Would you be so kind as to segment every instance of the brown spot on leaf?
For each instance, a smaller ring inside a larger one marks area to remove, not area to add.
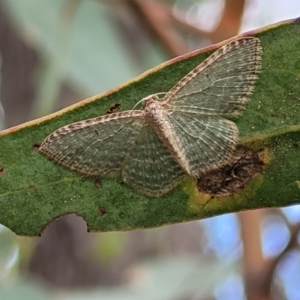
[[[3,167],[0,167],[0,175],[4,174],[5,170]]]
[[[263,149],[260,149],[256,151],[251,150],[244,147],[239,147],[234,154],[232,162],[217,170],[210,171],[200,178],[198,180],[197,185],[199,190],[205,193],[209,194],[213,197],[221,197],[230,196],[240,190],[244,188],[247,183],[256,176],[262,172],[264,166],[264,162],[260,159],[260,153],[262,153]]]
[[[115,112],[119,110],[121,106],[119,103],[117,103],[115,104],[107,110],[106,114],[110,114]]]
[[[106,214],[106,212],[105,208],[101,207],[100,207],[98,211],[99,216],[102,216]]]
[[[32,146],[32,150],[37,151],[39,151],[40,145],[41,144],[35,144]]]
[[[102,188],[102,184],[101,180],[97,179],[95,182],[95,187],[98,188]]]

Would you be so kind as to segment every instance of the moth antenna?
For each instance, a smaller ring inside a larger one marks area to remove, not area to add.
[[[156,95],[166,95],[168,93],[166,92],[160,92],[155,94],[154,94],[151,96]],[[160,100],[162,99],[160,98],[159,98]]]
[[[144,98],[140,100],[134,105],[135,106],[131,109],[134,110],[136,106],[145,100],[145,98]]]
[[[135,107],[140,103],[144,101],[149,98],[152,98],[154,96],[160,95],[164,94],[163,95],[167,94],[167,92],[161,92],[153,94],[152,94],[142,99],[136,103],[132,109],[133,111]],[[157,99],[161,100],[161,98],[159,98]]]

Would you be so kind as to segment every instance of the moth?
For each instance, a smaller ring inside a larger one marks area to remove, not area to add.
[[[198,178],[210,171],[220,168],[230,161],[239,141],[239,133],[236,125],[233,121],[226,119],[239,116],[243,111],[252,93],[260,71],[262,50],[259,39],[251,37],[246,37],[232,41],[220,48],[184,77],[161,99],[156,93],[142,99],[143,108],[114,113],[70,124],[56,130],[45,139],[39,148],[40,152],[69,168],[91,176],[113,177],[121,175],[124,182],[139,192],[149,196],[158,197],[170,191],[181,182],[185,176]]]

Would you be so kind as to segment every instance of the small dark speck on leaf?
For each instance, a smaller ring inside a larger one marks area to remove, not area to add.
[[[5,170],[3,167],[0,167],[0,175],[4,174]]]
[[[99,216],[102,216],[106,214],[106,212],[105,208],[101,207],[100,207],[98,211]]]
[[[101,179],[100,181],[99,179],[95,181],[95,187],[98,188],[102,188],[102,184]]]
[[[32,146],[32,150],[37,151],[39,150],[40,146],[40,144],[35,144]]]
[[[119,110],[121,106],[119,103],[117,103],[115,104],[107,110],[106,114],[110,114],[115,112]]]
[[[296,149],[297,148],[299,147],[299,143],[298,142],[294,142],[293,145]]]

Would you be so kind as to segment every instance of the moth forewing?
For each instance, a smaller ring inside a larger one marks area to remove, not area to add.
[[[47,155],[53,159],[66,166],[88,175],[113,176],[119,174],[124,161],[134,143],[139,132],[145,122],[144,111],[127,111],[125,112],[111,114],[70,124],[59,129],[54,132],[47,137],[40,147],[39,151]]]
[[[163,99],[164,104],[169,109],[206,115],[214,115],[227,117],[238,116],[245,108],[245,106],[249,99],[261,68],[261,58],[262,50],[259,39],[250,37],[232,41],[216,51],[197,67],[189,73],[170,90]]]

